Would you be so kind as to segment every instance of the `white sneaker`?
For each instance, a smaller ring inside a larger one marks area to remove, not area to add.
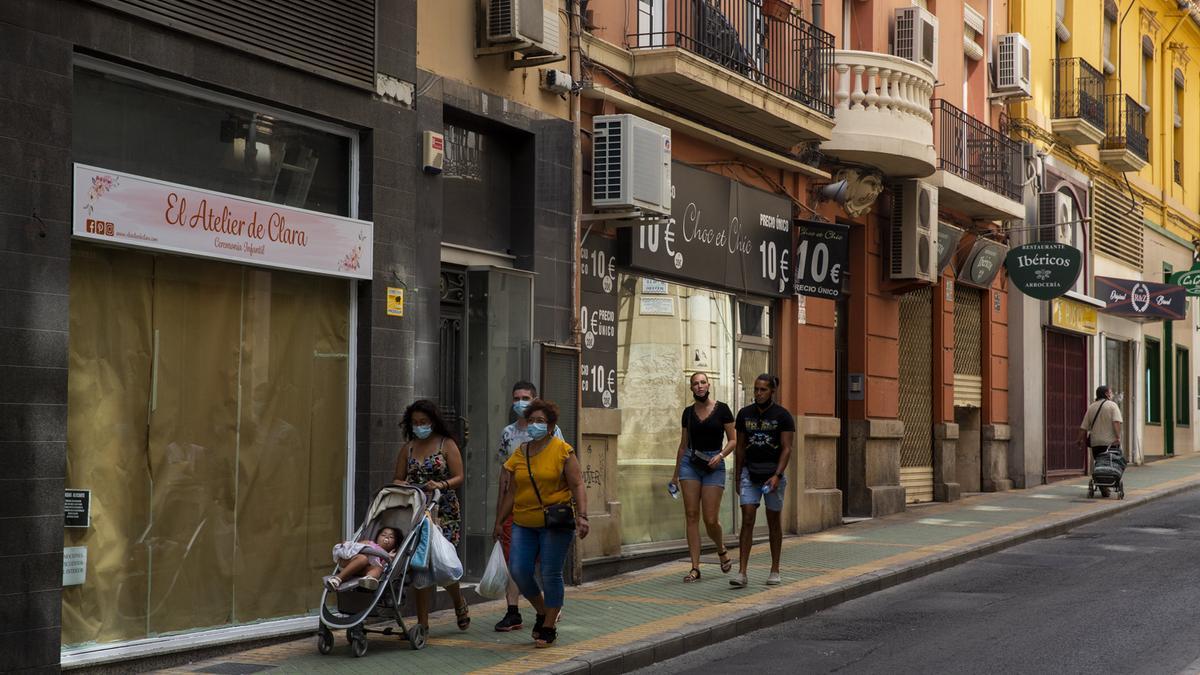
[[[771,572],[764,583],[767,585],[781,585],[781,578],[779,572]]]
[[[743,573],[744,574],[739,574],[730,579],[729,582],[731,586],[739,588],[746,587],[748,583],[747,575]]]

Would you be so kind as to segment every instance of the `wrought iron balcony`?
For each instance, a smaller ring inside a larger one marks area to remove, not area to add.
[[[828,74],[833,62],[833,36],[785,10],[791,8],[780,0],[668,0],[661,6],[666,16],[638,15],[638,32],[628,35],[628,44],[634,51],[676,47],[736,73],[826,117],[833,117],[832,94]]]
[[[1052,120],[1052,130],[1074,144],[1083,145],[1099,143],[1105,135],[1105,112],[1104,79],[1100,72],[1083,59],[1078,57],[1054,60],[1055,86],[1054,108]]]
[[[1003,135],[998,131],[944,100],[936,99],[932,103],[935,145],[937,150],[939,168],[953,173],[993,192],[1014,200],[1022,199],[1021,160],[1021,149],[1018,142]]]
[[[1146,134],[1146,110],[1131,97],[1125,94],[1110,94],[1105,97],[1106,118],[1106,134],[1101,146],[1100,154],[1102,161],[1121,171],[1139,171],[1149,162],[1149,141]]]

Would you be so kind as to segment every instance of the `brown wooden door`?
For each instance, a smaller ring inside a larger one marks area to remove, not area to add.
[[[1088,376],[1087,337],[1047,330],[1045,346],[1045,464],[1047,477],[1087,473],[1087,450],[1079,448],[1076,441],[1079,424],[1088,404]]]

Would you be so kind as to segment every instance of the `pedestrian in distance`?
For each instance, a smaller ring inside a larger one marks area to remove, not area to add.
[[[524,412],[531,440],[518,447],[504,466],[511,489],[507,491],[497,514],[493,535],[498,541],[503,533],[503,520],[513,517],[510,570],[522,593],[535,609],[536,618],[532,634],[536,647],[548,647],[557,639],[557,621],[564,603],[563,567],[568,549],[577,532],[581,540],[589,533],[586,494],[579,462],[572,447],[552,433],[557,424],[559,409],[554,403],[537,399]],[[540,587],[534,572],[540,558]]]
[[[787,484],[785,473],[791,454],[795,431],[793,414],[773,400],[779,384],[778,377],[764,373],[757,377],[753,386],[754,402],[740,410],[735,421],[737,448],[735,456],[736,479],[735,486],[740,498],[742,520],[739,541],[739,574],[729,582],[734,587],[744,587],[748,584],[747,571],[757,510],[760,502],[765,503],[772,565],[766,584],[777,585],[781,583],[779,568],[782,544],[781,512],[783,507],[783,493]]]
[[[447,540],[457,547],[461,533],[461,511],[456,490],[464,483],[464,469],[460,450],[434,403],[427,400],[417,400],[405,410],[401,425],[407,442],[402,448],[397,459],[394,483],[420,486],[430,498],[435,490],[440,491],[437,513],[437,522]],[[471,625],[468,604],[457,582],[444,588],[453,599],[458,629],[465,630]],[[428,618],[434,587],[415,590],[414,599],[418,623],[428,629]]]
[[[682,428],[676,463],[670,486],[682,492],[686,519],[686,533],[691,563],[691,569],[683,579],[686,584],[701,579],[699,521],[702,514],[708,535],[717,547],[721,572],[728,574],[732,567],[725,545],[719,514],[726,478],[725,458],[737,448],[733,414],[728,405],[711,396],[709,379],[704,372],[696,372],[691,376],[689,384],[695,402],[684,409],[681,421]]]
[[[502,430],[498,452],[498,460],[502,466],[512,455],[516,448],[532,440],[529,434],[529,425],[523,414],[537,396],[537,389],[533,383],[526,381],[517,381],[512,388],[512,409],[517,419]],[[523,628],[523,619],[518,608],[519,590],[510,572],[510,578],[506,592],[507,611],[505,615],[495,626],[496,632],[509,632]],[[503,530],[500,539],[506,562],[510,564],[511,541],[513,521],[511,515],[503,522]],[[496,510],[499,512],[505,496],[511,488],[510,473],[500,470]],[[555,425],[552,435],[562,440],[561,430]]]
[[[1096,398],[1087,408],[1077,434],[1077,442],[1080,448],[1090,447],[1093,461],[1111,447],[1120,447],[1121,431],[1123,420],[1119,405],[1113,400],[1113,392],[1108,385],[1100,385],[1096,391]],[[1110,494],[1109,487],[1101,486],[1101,495],[1107,498]]]

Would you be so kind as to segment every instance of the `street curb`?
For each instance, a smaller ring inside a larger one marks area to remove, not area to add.
[[[1200,480],[1129,499],[1114,501],[1090,513],[1068,516],[1050,524],[1029,526],[1017,532],[926,557],[910,563],[866,573],[857,577],[808,590],[776,602],[766,602],[753,609],[743,609],[701,625],[688,625],[628,644],[574,657],[535,672],[562,674],[614,675],[634,671],[697,649],[741,636],[795,619],[809,616],[825,609],[1037,539],[1049,538],[1148,503],[1200,488]]]

